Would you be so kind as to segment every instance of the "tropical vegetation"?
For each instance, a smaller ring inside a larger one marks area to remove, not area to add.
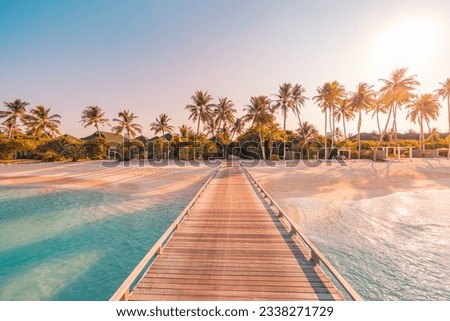
[[[105,111],[98,106],[87,106],[82,110],[80,120],[81,126],[95,128],[94,134],[82,140],[60,133],[61,116],[48,107],[40,105],[27,109],[30,104],[22,99],[5,102],[0,112],[0,159],[29,158],[47,161],[90,159],[103,159],[114,154],[123,154],[120,159],[143,158],[162,158],[189,159],[226,157],[231,153],[243,157],[277,160],[297,158],[335,158],[338,149],[343,148],[350,151],[352,157],[377,159],[376,151],[383,147],[409,146],[419,150],[422,156],[430,155],[430,149],[450,147],[450,134],[440,134],[431,124],[438,119],[443,103],[447,105],[448,124],[450,133],[450,77],[440,84],[433,93],[418,93],[420,83],[415,75],[410,75],[405,67],[393,71],[388,79],[380,79],[381,87],[377,91],[374,85],[363,82],[359,83],[354,91],[347,91],[342,84],[334,80],[317,87],[312,100],[324,115],[322,134],[315,125],[303,119],[302,111],[308,98],[304,87],[300,84],[282,83],[274,94],[250,96],[249,102],[242,109],[243,114],[239,115],[235,103],[228,97],[219,97],[216,101],[208,91],[196,90],[185,108],[188,112],[188,119],[193,122],[195,130],[185,123],[176,128],[168,114],[162,112],[148,127],[156,136],[150,140],[141,135],[145,129],[138,123],[139,117],[129,110],[119,111],[111,126]],[[397,122],[404,108],[405,118],[417,126],[417,131],[411,130],[404,134],[398,132]],[[369,133],[363,131],[366,114],[376,119],[377,131]],[[357,134],[353,135],[347,132],[348,121],[357,120]],[[292,131],[288,127],[288,119],[294,115],[297,125]],[[380,119],[380,115],[386,115],[384,125]],[[101,131],[100,127],[109,127],[111,131]],[[277,115],[281,116],[281,124],[277,122]]]

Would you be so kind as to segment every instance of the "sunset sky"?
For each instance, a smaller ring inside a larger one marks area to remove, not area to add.
[[[83,137],[93,132],[93,128],[83,129],[79,123],[81,112],[87,105],[97,105],[103,108],[111,120],[122,109],[129,109],[138,115],[146,136],[152,136],[149,124],[162,112],[168,113],[174,126],[188,123],[193,127],[184,108],[195,90],[207,90],[214,98],[225,96],[233,100],[240,114],[251,96],[274,94],[282,82],[301,83],[306,89],[306,95],[311,98],[316,94],[316,88],[327,81],[338,80],[349,90],[355,90],[358,82],[364,81],[379,87],[379,78],[388,78],[392,69],[408,66],[409,74],[417,74],[421,93],[431,92],[450,75],[450,0],[411,1],[389,0],[363,1],[319,1],[315,0],[275,1],[256,0],[252,1],[161,1],[82,1],[42,0],[26,1],[0,0],[0,100],[9,101],[19,98],[29,102],[31,106],[44,105],[62,116],[61,132]],[[323,115],[311,100],[303,109],[303,118],[323,130]],[[447,132],[447,113],[445,107],[439,120],[431,125]],[[418,129],[418,125],[404,121],[406,114],[403,110],[399,130]],[[363,119],[363,131],[373,131],[376,123],[368,117]],[[289,129],[297,128],[296,119],[292,114],[287,124]],[[351,123],[347,132],[356,133],[356,123]]]

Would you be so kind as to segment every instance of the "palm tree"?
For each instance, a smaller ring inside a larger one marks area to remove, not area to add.
[[[318,138],[319,133],[317,129],[314,125],[309,123],[307,121],[298,124],[300,126],[297,130],[300,135],[300,138],[304,140],[304,147],[306,147],[307,155],[308,159],[310,158],[310,154],[309,145],[310,141],[311,141]]]
[[[325,158],[328,158],[327,147],[327,112],[329,112],[329,116],[328,114],[331,129],[331,133],[335,132],[334,131],[334,111],[344,98],[345,96],[345,88],[336,81],[325,83],[322,87],[318,87],[317,90],[318,95],[314,96],[313,99],[319,106],[325,114]],[[334,139],[333,134],[331,134],[331,151],[334,147]]]
[[[250,98],[250,104],[245,106],[244,110],[246,114],[243,119],[247,122],[251,122],[251,127],[257,131],[259,135],[262,154],[263,160],[266,160],[265,150],[264,137],[265,127],[276,118],[273,115],[272,110],[270,104],[270,99],[266,96],[254,96]]]
[[[418,122],[420,127],[420,137],[419,135],[420,147],[421,149],[425,149],[425,145],[424,128],[423,130],[424,122],[428,127],[431,135],[431,132],[429,124],[430,120],[435,120],[438,118],[440,105],[437,97],[431,94],[423,94],[414,98],[406,107],[409,111],[407,117],[409,119],[414,123]]]
[[[376,150],[377,151],[381,145],[387,132],[391,117],[392,115],[393,121],[390,133],[390,143],[392,140],[393,134],[397,139],[397,126],[396,121],[397,109],[401,108],[401,106],[409,102],[414,95],[412,93],[416,86],[420,84],[417,80],[415,80],[416,75],[406,77],[407,68],[399,68],[392,71],[390,80],[384,79],[379,79],[385,84],[380,90],[383,100],[389,107],[388,117],[382,134],[380,135]],[[374,160],[376,160],[376,151],[374,154]]]
[[[393,71],[389,80],[385,79],[379,79],[385,84],[380,90],[383,94],[389,98],[390,106],[392,110],[392,114],[393,120],[392,130],[395,136],[395,139],[397,139],[397,110],[401,108],[401,106],[408,103],[414,96],[412,92],[420,83],[415,79],[416,75],[406,77],[407,68],[400,68]]]
[[[238,136],[244,133],[245,129],[245,122],[243,118],[242,117],[240,118],[236,118],[230,128],[231,136],[230,140],[232,141],[235,135],[237,134]]]
[[[450,135],[450,78],[447,78],[445,82],[444,83],[440,83],[441,87],[442,88],[437,89],[437,95],[443,98],[443,99],[447,98],[448,115],[449,133],[449,137]],[[449,139],[449,157],[450,155],[450,138]]]
[[[190,137],[193,136],[194,132],[193,132],[192,128],[185,124],[184,124],[179,127],[179,133],[181,138],[184,139],[189,140]]]
[[[58,128],[60,124],[61,115],[57,114],[50,115],[51,108],[46,109],[41,104],[30,111],[30,114],[25,117],[25,122],[30,132],[36,137],[43,135],[47,137],[54,137],[61,134]]]
[[[312,124],[306,121],[302,123],[299,123],[299,127],[297,130],[299,134],[301,139],[302,139],[307,143],[311,141],[312,140],[317,138],[319,133],[316,127]]]
[[[380,113],[386,114],[387,113],[389,108],[388,106],[388,102],[386,102],[383,95],[378,95],[378,97],[372,105],[372,119],[375,115],[376,116],[378,132],[378,137],[382,136],[381,135],[381,130],[379,116]]]
[[[287,115],[289,111],[294,109],[294,103],[292,99],[292,85],[289,83],[284,83],[280,85],[278,94],[275,94],[276,98],[274,102],[273,111],[280,109],[283,117],[283,131],[286,132],[286,123]],[[286,144],[283,140],[283,160],[285,160],[286,148]]]
[[[362,111],[368,111],[372,109],[375,102],[375,93],[372,88],[374,87],[363,82],[358,84],[357,91],[351,95],[350,102],[350,109],[353,111],[358,113],[358,126],[357,131],[358,131],[357,135],[358,143],[358,159],[360,159],[361,153],[361,140],[360,133],[362,121]]]
[[[302,124],[301,115],[301,108],[304,106],[305,102],[308,98],[304,95],[305,91],[305,89],[300,84],[296,84],[292,87],[291,96],[293,106],[292,108],[295,114],[297,115],[299,124]]]
[[[346,98],[344,98],[339,103],[335,112],[335,118],[338,123],[342,118],[343,128],[343,134],[344,138],[347,138],[346,125],[346,121],[349,121],[354,119],[354,114],[353,110],[349,107],[350,100]]]
[[[151,128],[151,130],[155,131],[155,135],[156,135],[161,132],[163,136],[167,133],[173,133],[174,129],[175,129],[173,125],[169,125],[169,120],[170,122],[171,118],[169,118],[167,114],[164,113],[159,115],[160,116],[154,120],[156,121],[150,124]]]
[[[101,108],[97,106],[88,106],[83,110],[80,123],[81,122],[84,127],[85,128],[89,126],[95,126],[97,136],[100,136],[99,125],[105,125],[105,124],[110,126],[109,119],[105,117],[105,112],[103,112]]]
[[[12,102],[4,102],[4,106],[6,107],[7,111],[0,111],[0,118],[7,118],[3,123],[8,129],[8,138],[12,138],[13,131],[17,130],[18,122],[17,124],[18,119],[23,121],[26,114],[26,107],[30,104],[26,102],[19,99],[17,99]]]
[[[235,107],[234,103],[226,97],[222,97],[218,99],[218,103],[214,107],[213,114],[217,123],[217,128],[222,131],[222,134],[225,134],[226,130],[229,126],[233,124],[234,120],[234,114],[238,111],[233,107]]]
[[[112,131],[116,133],[116,134],[120,134],[125,131],[127,134],[129,139],[131,140],[135,135],[136,137],[136,133],[142,133],[142,126],[138,124],[133,124],[134,120],[138,118],[138,116],[136,116],[128,110],[124,110],[124,111],[118,113],[118,115],[119,119],[114,118],[113,121],[117,122],[119,124],[112,128]]]
[[[192,119],[195,123],[197,120],[197,129],[196,136],[198,137],[200,129],[200,122],[206,123],[210,120],[211,116],[211,110],[214,106],[213,102],[212,104],[213,99],[211,95],[209,95],[207,91],[203,92],[204,91],[196,91],[194,95],[191,98],[194,104],[188,105],[184,108],[189,110],[190,114],[189,119]]]
[[[19,124],[12,120],[5,120],[0,127],[1,130],[0,131],[1,132],[6,135],[7,135],[11,136],[8,138],[15,137],[16,134],[18,134],[22,133],[22,131]]]

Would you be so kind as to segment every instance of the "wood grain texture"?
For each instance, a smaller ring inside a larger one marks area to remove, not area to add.
[[[262,201],[245,175],[238,166],[223,166],[211,181],[162,252],[153,263],[130,295],[130,300],[298,300],[342,300],[342,296],[319,267],[311,261],[308,252],[290,231],[286,230],[278,218]]]

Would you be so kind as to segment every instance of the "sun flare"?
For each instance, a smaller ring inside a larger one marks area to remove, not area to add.
[[[391,24],[381,31],[378,40],[374,42],[374,47],[372,51],[372,58],[373,66],[377,69],[391,69],[399,67],[407,67],[411,69],[421,69],[432,63],[439,53],[439,47],[441,42],[439,29],[436,23],[430,19],[410,18]]]

